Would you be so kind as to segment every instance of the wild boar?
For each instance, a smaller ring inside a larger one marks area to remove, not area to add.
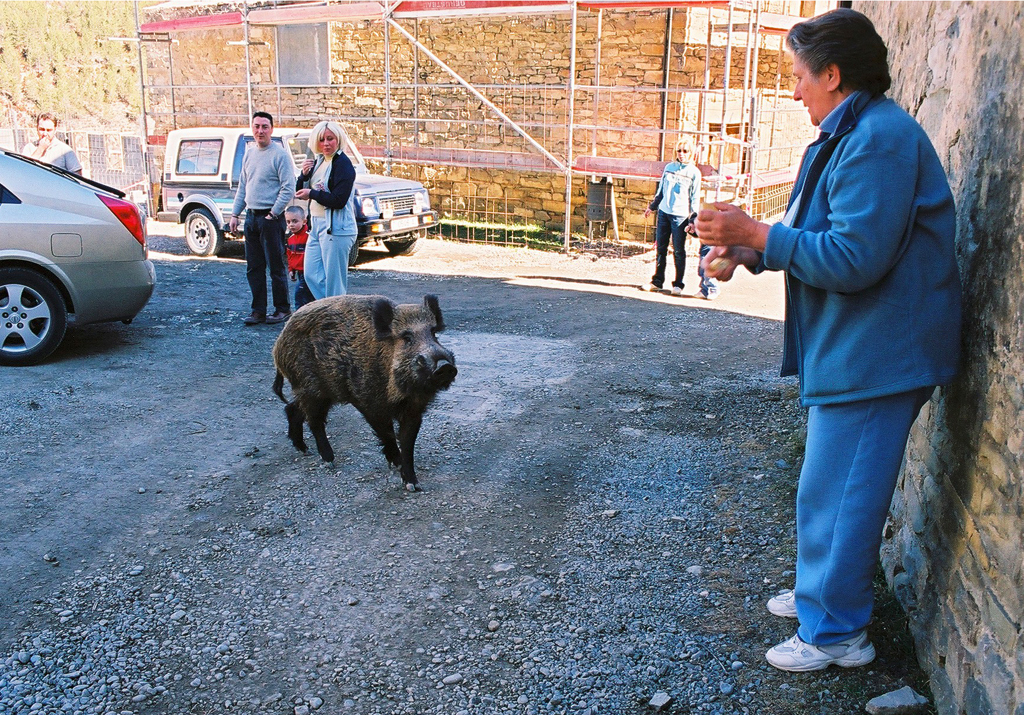
[[[334,461],[334,453],[324,430],[329,409],[336,404],[350,403],[361,413],[379,438],[384,456],[392,467],[399,467],[404,486],[411,491],[419,490],[414,467],[414,446],[425,411],[440,390],[448,389],[457,375],[454,355],[437,341],[436,334],[445,327],[437,296],[425,295],[422,305],[410,304],[397,305],[383,296],[359,296],[345,295],[316,301],[295,312],[274,344],[272,353],[276,369],[273,390],[285,404],[289,437],[296,448],[306,453],[302,424],[307,421],[321,457],[328,462]],[[291,402],[284,399],[283,380],[287,378],[292,390]]]

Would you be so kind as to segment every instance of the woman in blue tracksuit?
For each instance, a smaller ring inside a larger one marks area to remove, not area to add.
[[[805,152],[785,217],[774,225],[761,224],[727,203],[699,213],[696,224],[701,241],[714,246],[702,263],[709,274],[728,281],[739,264],[753,270],[785,270],[787,294],[783,375],[799,374],[801,401],[808,409],[807,445],[797,493],[797,556],[795,588],[768,601],[771,613],[799,619],[797,635],[767,651],[768,663],[789,671],[818,670],[832,664],[848,667],[866,664],[876,655],[865,631],[872,609],[872,586],[884,522],[898,476],[911,425],[936,386],[950,383],[958,369],[961,291],[954,250],[955,218],[953,198],[940,160],[921,126],[884,94],[891,84],[885,45],[866,16],[849,9],[837,9],[793,26],[787,38],[797,82],[793,98],[803,102],[821,135]]]
[[[355,168],[340,145],[344,132],[335,122],[322,121],[315,126],[310,135],[309,145],[316,158],[307,160],[303,165],[296,183],[295,199],[309,200],[310,229],[305,251],[303,272],[307,287],[315,299],[346,294],[348,281],[348,261],[350,252],[357,239],[358,230],[355,217],[354,194]]]

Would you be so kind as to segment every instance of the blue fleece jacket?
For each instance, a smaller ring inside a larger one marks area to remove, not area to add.
[[[701,186],[702,176],[698,167],[692,163],[684,163],[672,161],[665,168],[655,196],[649,205],[650,210],[658,210],[671,215],[687,217],[699,210],[699,193]]]
[[[834,133],[813,143],[805,153],[790,202],[800,201],[790,225],[779,223],[770,228],[761,267],[786,272],[787,295],[783,375],[799,374],[804,405],[841,403],[898,393],[921,387],[950,383],[956,373],[960,350],[961,290],[954,249],[956,211],[947,179],[932,144],[917,122],[888,98],[863,93],[848,104]]]

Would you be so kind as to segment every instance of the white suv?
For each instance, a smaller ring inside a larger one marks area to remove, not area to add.
[[[174,129],[168,134],[157,219],[185,224],[186,243],[193,254],[204,256],[217,254],[226,239],[233,238],[225,229],[237,188],[244,152],[253,139],[249,128],[206,128]],[[382,242],[391,254],[411,254],[416,248],[417,240],[436,224],[438,213],[431,210],[428,192],[421,183],[410,180],[369,174],[364,158],[346,134],[338,144],[352,162],[356,171],[355,188],[358,238],[350,256],[350,264],[354,263],[359,247],[371,241]],[[309,130],[290,128],[275,128],[272,138],[290,151],[298,168],[307,157]]]

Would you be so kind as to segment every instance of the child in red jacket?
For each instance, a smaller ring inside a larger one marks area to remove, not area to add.
[[[285,216],[287,232],[287,261],[290,278],[296,282],[294,297],[294,305],[296,310],[314,299],[304,280],[303,271],[303,266],[305,247],[308,238],[308,234],[305,224],[305,210],[299,206],[291,206],[285,209]]]

